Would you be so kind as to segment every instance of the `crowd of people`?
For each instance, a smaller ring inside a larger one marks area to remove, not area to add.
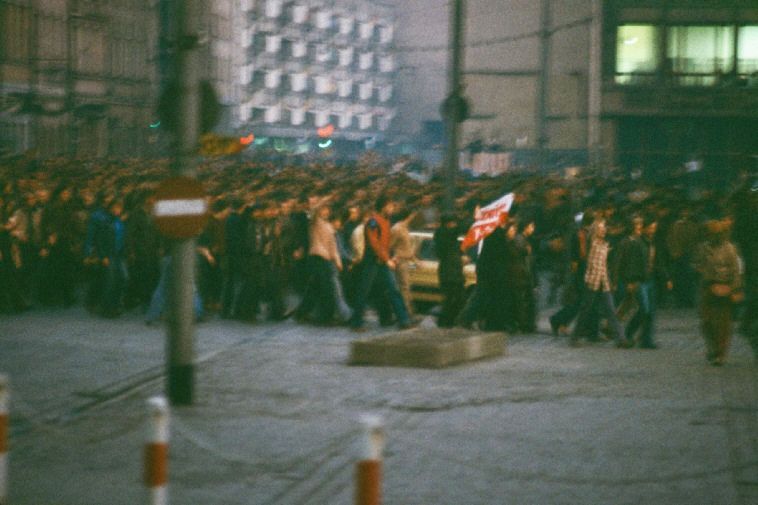
[[[717,189],[678,173],[652,184],[617,172],[580,175],[525,173],[456,181],[454,210],[441,211],[444,181],[435,177],[428,181],[378,163],[347,163],[295,159],[272,161],[226,159],[206,162],[197,167],[197,176],[210,196],[210,218],[197,243],[196,316],[200,319],[216,316],[247,321],[293,318],[314,325],[345,324],[358,331],[365,329],[365,309],[373,305],[382,325],[412,326],[416,321],[408,277],[416,252],[409,232],[414,229],[433,231],[442,301],[438,325],[474,327],[490,331],[534,333],[539,304],[562,305],[549,319],[552,332],[569,336],[569,343],[613,339],[617,347],[655,348],[655,312],[660,303],[682,307],[699,306],[711,364],[718,365],[726,358],[734,310],[742,310],[741,327],[758,353],[756,293],[756,186],[749,172]],[[114,318],[126,310],[142,310],[149,324],[162,317],[171,263],[168,241],[160,237],[151,220],[153,190],[171,172],[168,161],[140,160],[89,162],[69,160],[33,161],[22,159],[0,165],[0,311],[10,313],[41,307],[82,303],[94,314]],[[477,209],[508,192],[514,192],[517,201],[496,230],[462,256],[458,241],[477,216]],[[464,287],[463,262],[476,262],[477,284],[469,297]]]

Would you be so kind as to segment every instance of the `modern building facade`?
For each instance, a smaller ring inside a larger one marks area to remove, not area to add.
[[[468,2],[464,58],[465,93],[471,103],[471,117],[463,125],[463,146],[477,144],[526,155],[529,163],[547,162],[548,166],[597,162],[653,170],[676,167],[695,158],[712,166],[745,164],[745,158],[758,153],[758,54],[758,6],[751,0],[485,0]],[[411,0],[398,9],[398,52],[402,71],[398,77],[399,133],[409,139],[419,138],[423,121],[440,120],[439,107],[447,92],[446,77],[448,56],[449,4],[441,0]]]
[[[614,139],[615,157],[622,165],[654,170],[679,165],[689,160],[703,163],[716,170],[751,165],[750,156],[758,154],[758,18],[758,3],[747,1],[621,1],[606,1],[604,8],[603,86],[602,111],[606,136]]]
[[[252,133],[257,137],[300,139],[327,137],[336,141],[359,141],[384,137],[389,131],[396,112],[394,99],[396,60],[394,52],[394,22],[391,9],[368,0],[298,0],[285,2],[281,0],[242,0],[242,11],[247,17],[247,26],[242,36],[247,56],[241,77],[244,91],[240,111],[240,120],[246,132]]]

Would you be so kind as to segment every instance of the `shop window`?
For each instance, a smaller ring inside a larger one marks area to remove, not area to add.
[[[667,54],[670,65],[670,69],[678,84],[693,86],[708,86],[717,84],[722,76],[733,71],[734,44],[734,26],[676,26],[669,29]]]
[[[739,28],[738,37],[738,43],[737,70],[738,74],[752,76],[758,75],[758,26],[744,26]]]
[[[641,84],[651,81],[659,66],[660,31],[658,27],[651,25],[636,24],[618,26],[617,33],[615,80],[617,84]]]

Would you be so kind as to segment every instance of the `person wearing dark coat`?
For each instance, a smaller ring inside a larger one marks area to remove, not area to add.
[[[446,328],[452,327],[465,301],[465,282],[462,258],[458,240],[460,231],[457,220],[450,214],[443,214],[441,224],[434,234],[434,241],[435,251],[439,261],[438,274],[439,283],[443,298],[442,309],[438,321],[438,326]]]
[[[515,244],[517,248],[517,276],[514,283],[519,291],[516,300],[516,322],[521,332],[530,333],[536,332],[536,304],[535,289],[537,285],[535,267],[535,258],[533,250],[532,237],[535,230],[535,222],[531,220],[523,223],[520,227],[520,232],[515,239]]]
[[[223,292],[224,269],[226,261],[225,252],[226,241],[225,236],[225,223],[231,211],[228,202],[221,198],[212,204],[210,217],[206,226],[198,240],[198,244],[205,249],[205,254],[198,255],[199,265],[199,283],[198,287],[206,309],[210,312],[220,312]]]
[[[569,334],[568,327],[578,315],[581,304],[582,295],[584,288],[584,278],[589,248],[588,213],[584,212],[577,220],[578,227],[571,232],[568,241],[569,245],[566,252],[568,257],[569,273],[568,282],[564,289],[563,306],[549,318],[551,328],[554,335]]]
[[[660,278],[670,290],[672,285],[666,269],[663,264],[663,259],[658,250],[654,240],[657,229],[657,221],[653,219],[646,223],[639,219],[633,221],[633,234],[620,244],[620,248],[617,258],[617,281],[626,300],[635,299],[639,308],[627,325],[625,332],[628,347],[632,345],[635,333],[640,330],[639,347],[653,349],[657,347],[654,341],[653,327],[657,303],[657,282]]]
[[[254,322],[260,312],[260,305],[263,300],[264,288],[264,264],[265,228],[263,220],[263,205],[255,204],[247,209],[243,218],[242,265],[242,284],[234,311],[236,317],[245,321]]]
[[[514,246],[508,243],[515,237],[516,229],[515,224],[505,221],[483,241],[482,250],[477,263],[477,285],[482,297],[481,313],[484,329],[490,331],[501,331],[512,330],[513,320],[513,302],[512,293],[509,287],[509,258],[512,258]],[[510,240],[506,234],[509,230],[512,236]]]
[[[103,316],[111,318],[121,315],[124,293],[127,277],[125,250],[125,226],[121,218],[124,207],[122,202],[118,200],[112,200],[107,210],[97,209],[90,220],[90,229],[91,233],[88,237],[86,248],[87,256],[100,270],[93,286],[96,291],[90,293],[90,297],[98,294],[99,303],[98,307]]]
[[[129,279],[126,294],[126,303],[127,307],[139,306],[145,312],[149,305],[154,291],[158,284],[161,274],[160,236],[152,221],[150,213],[151,202],[147,195],[140,195],[135,205],[129,212],[129,216],[126,222],[126,252],[129,270]]]
[[[743,318],[741,325],[743,333],[750,343],[756,358],[758,359],[758,220],[756,216],[758,212],[758,177],[754,176],[752,180],[748,180],[745,184],[736,194],[733,201],[735,213],[733,235],[744,263],[744,292],[745,296]]]
[[[74,236],[75,208],[72,199],[72,193],[69,188],[63,187],[56,191],[50,203],[44,208],[41,225],[43,242],[39,253],[42,259],[41,280],[39,288],[39,299],[44,304],[56,304],[61,303],[68,308],[75,302],[76,258],[74,251]]]
[[[222,318],[232,318],[237,316],[236,311],[243,285],[243,275],[245,259],[245,250],[244,246],[245,236],[245,223],[242,213],[244,202],[239,199],[233,199],[230,205],[231,211],[225,221],[224,230],[225,249],[227,257],[224,267],[223,277]]]

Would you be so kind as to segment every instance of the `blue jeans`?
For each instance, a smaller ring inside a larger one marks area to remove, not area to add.
[[[642,347],[654,345],[653,336],[653,327],[656,305],[656,294],[655,283],[652,279],[639,284],[636,295],[639,308],[637,312],[629,322],[626,329],[626,335],[628,339],[632,339],[637,330],[641,329],[640,341],[639,342]]]
[[[103,305],[102,310],[105,315],[116,315],[121,309],[127,277],[127,270],[125,260],[118,258],[109,258],[109,264],[105,269],[105,277],[104,290],[102,294]]]
[[[146,316],[146,323],[152,323],[158,320],[161,316],[164,310],[166,304],[170,270],[171,260],[171,256],[164,256],[161,261],[161,273],[158,285],[153,293],[149,307]],[[196,318],[202,318],[204,314],[202,301],[195,286],[193,290],[193,302]]]
[[[382,295],[387,295],[398,322],[401,326],[409,324],[409,316],[402,296],[397,286],[394,274],[386,264],[378,264],[371,259],[362,263],[353,310],[353,314],[350,321],[351,327],[361,327],[364,323],[363,317],[368,297],[376,283]]]
[[[352,315],[352,311],[351,309],[345,300],[342,285],[340,278],[340,273],[335,263],[331,262],[330,261],[332,289],[333,287],[337,311],[341,320],[344,321],[348,321]]]

